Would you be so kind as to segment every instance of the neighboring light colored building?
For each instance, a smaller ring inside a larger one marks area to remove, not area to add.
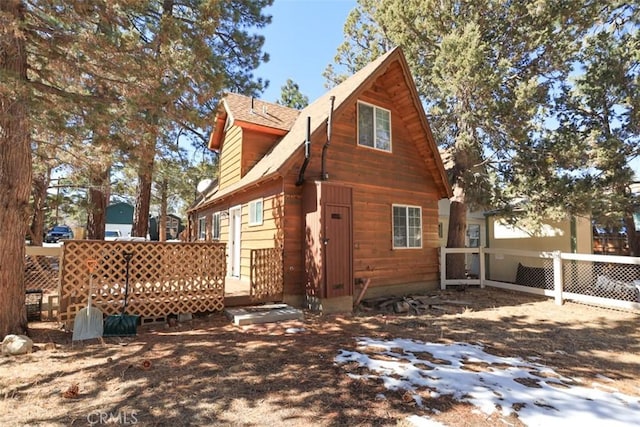
[[[466,247],[485,247],[494,249],[519,250],[541,252],[551,252],[556,251],[589,254],[593,252],[593,239],[591,222],[590,218],[582,217],[575,217],[543,225],[540,230],[535,231],[521,224],[512,225],[500,217],[497,212],[468,211],[467,218]],[[491,256],[489,265],[494,274],[501,269],[505,271],[505,277],[514,275],[518,264],[522,258]],[[439,240],[442,247],[446,248],[449,218],[449,199],[441,199],[439,203]],[[479,275],[479,259],[477,255],[469,255],[467,259],[467,270],[471,276]],[[527,259],[525,262],[534,266],[542,266],[542,260]]]
[[[557,251],[571,253],[591,254],[593,250],[593,237],[591,219],[586,217],[568,217],[561,221],[544,224],[540,230],[535,231],[523,225],[513,225],[509,224],[494,213],[487,213],[488,248],[498,249],[543,252],[550,252]],[[527,257],[493,254],[488,257],[487,270],[491,272],[492,280],[515,282],[518,272],[518,265],[529,268],[544,268],[549,269],[549,260],[545,260],[535,257]]]
[[[486,219],[484,213],[480,211],[468,211],[467,216],[467,229],[465,241],[466,242],[465,247],[486,247]],[[448,234],[449,220],[449,214],[450,204],[449,199],[441,199],[438,203],[439,220],[438,231],[440,246],[446,247]]]

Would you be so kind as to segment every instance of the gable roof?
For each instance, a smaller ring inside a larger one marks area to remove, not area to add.
[[[289,131],[301,112],[298,110],[281,105],[260,100],[256,98],[234,93],[226,93],[222,100],[217,113],[215,127],[209,141],[209,148],[218,151],[221,147],[224,133],[228,127],[234,124],[242,128],[257,129],[264,132],[283,136]]]
[[[210,201],[223,197],[243,188],[260,183],[269,179],[285,175],[288,170],[295,162],[294,153],[302,150],[306,136],[307,117],[311,117],[311,138],[325,126],[328,118],[330,107],[330,99],[334,96],[334,114],[339,115],[341,110],[356,100],[364,86],[386,72],[389,66],[397,60],[402,68],[405,81],[411,93],[412,100],[419,113],[421,124],[427,138],[426,142],[428,150],[436,163],[434,181],[438,187],[441,197],[452,197],[451,189],[435,142],[428,123],[416,88],[411,76],[407,62],[400,48],[395,48],[370,63],[340,84],[326,93],[302,110],[286,135],[237,182],[221,190],[208,194],[198,205],[203,205]]]

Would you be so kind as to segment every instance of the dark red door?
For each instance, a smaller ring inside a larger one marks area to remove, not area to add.
[[[351,215],[350,208],[346,206],[340,206],[327,204],[325,210],[326,217],[324,221],[325,229],[325,267],[326,289],[326,297],[328,298],[351,295],[352,272],[351,261]]]

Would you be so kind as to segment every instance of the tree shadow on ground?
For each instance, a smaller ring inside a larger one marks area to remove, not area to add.
[[[304,322],[235,327],[220,313],[172,328],[162,325],[142,326],[137,337],[130,339],[108,339],[105,346],[97,343],[70,347],[69,334],[47,330],[33,332],[34,338],[40,347],[49,341],[57,342],[58,350],[33,353],[47,368],[30,381],[12,386],[9,395],[14,406],[35,405],[45,409],[25,415],[27,425],[88,425],[97,420],[97,414],[126,415],[134,414],[137,425],[234,425],[251,426],[274,425],[396,425],[397,421],[411,414],[430,413],[405,399],[402,391],[387,391],[380,382],[354,379],[334,359],[340,349],[355,350],[357,337],[367,336],[380,339],[403,338],[435,342],[459,341],[482,344],[490,354],[521,357],[549,365],[562,375],[592,377],[603,374],[613,379],[637,381],[640,347],[637,316],[608,316],[613,311],[597,309],[586,318],[567,315],[561,319],[558,314],[573,310],[570,306],[557,306],[538,297],[506,298],[498,292],[478,290],[476,301],[487,291],[486,302],[460,313],[415,316],[382,314],[318,316],[307,312]],[[473,417],[473,410],[444,396],[430,401],[429,406],[461,422],[453,425],[495,425],[496,418]],[[65,387],[79,382],[80,393],[77,399],[65,399],[60,395]],[[23,362],[17,359],[0,363],[0,368],[19,369]]]

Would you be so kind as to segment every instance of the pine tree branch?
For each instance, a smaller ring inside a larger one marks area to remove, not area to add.
[[[30,84],[36,89],[42,92],[57,96],[62,98],[85,102],[87,101],[94,102],[98,101],[108,103],[117,101],[117,98],[100,95],[86,95],[74,92],[68,92],[59,88],[52,86],[46,84],[38,81],[30,81]]]

